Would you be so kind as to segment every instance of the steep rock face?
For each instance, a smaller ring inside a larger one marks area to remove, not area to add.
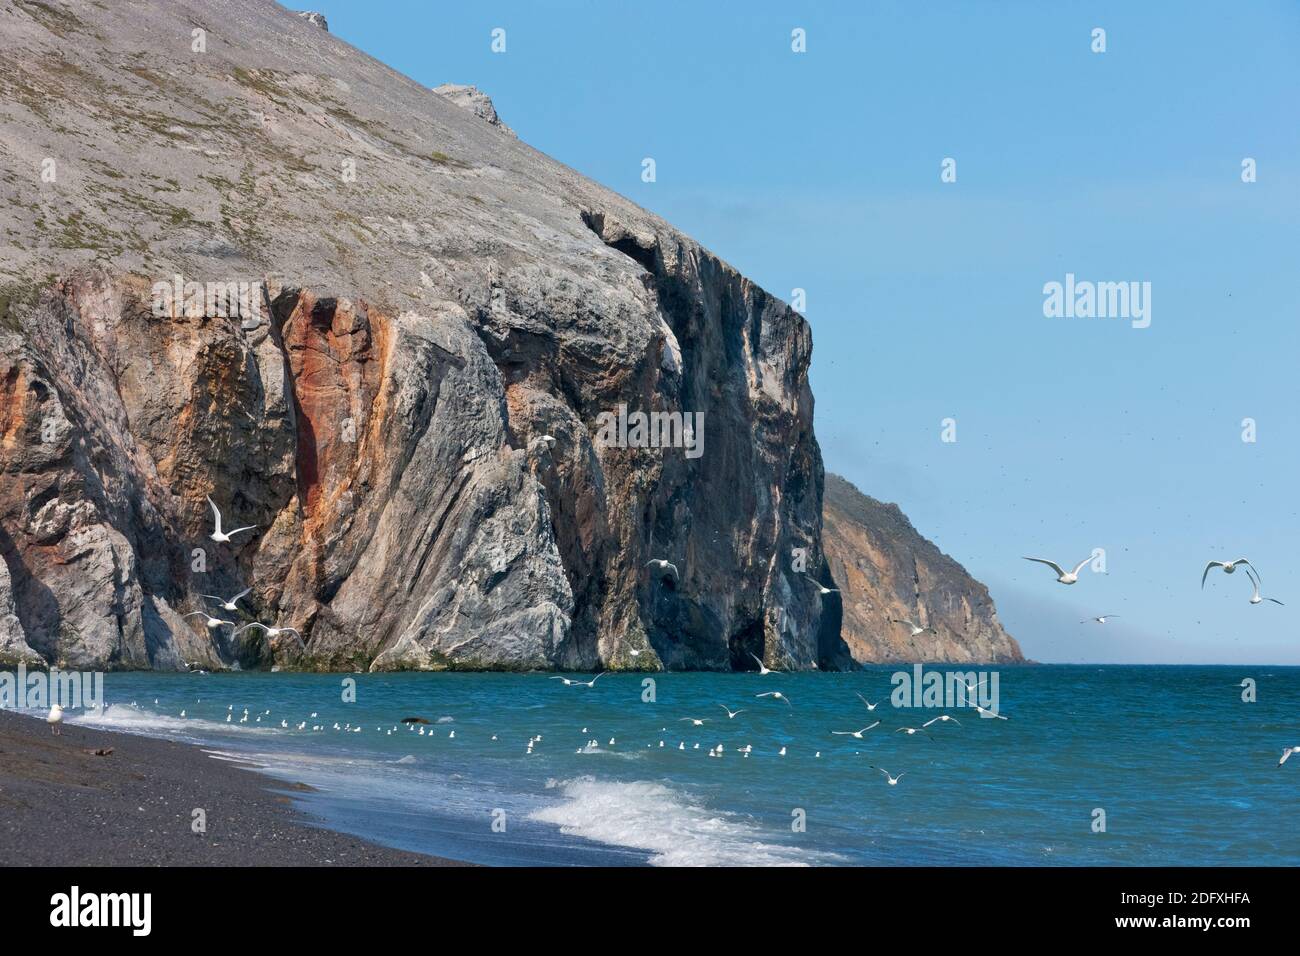
[[[14,165],[0,184],[0,449],[0,550],[10,583],[0,582],[0,647],[79,667],[287,666],[309,668],[723,668],[752,666],[750,652],[784,668],[841,667],[849,658],[814,591],[790,566],[792,548],[819,548],[823,476],[806,373],[812,342],[805,320],[667,224],[274,4],[257,0],[148,0],[116,6],[0,1],[0,153]],[[611,447],[597,441],[599,415],[619,409],[704,414],[699,458],[678,447]],[[186,614],[248,586],[243,617],[300,629],[304,639],[205,626]],[[229,545],[211,541],[210,495],[229,527],[256,525]],[[650,574],[649,558],[673,560],[679,580]],[[220,292],[243,283],[243,308],[232,308]],[[207,31],[206,51],[193,51],[193,30]]]
[[[843,612],[842,634],[855,660],[863,663],[912,661],[1006,663],[1024,660],[1017,642],[1003,630],[988,591],[959,564],[918,533],[896,505],[882,503],[859,492],[851,483],[832,473],[825,480],[823,546],[834,585],[840,589]],[[902,618],[933,629],[912,638],[909,627],[890,622]]]

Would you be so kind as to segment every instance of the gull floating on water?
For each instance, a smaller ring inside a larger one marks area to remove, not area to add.
[[[250,586],[227,600],[215,595],[205,594],[201,596],[217,601],[221,605],[222,609],[232,612],[239,610],[236,603],[239,599],[251,593],[252,589]]]
[[[1247,558],[1239,558],[1229,562],[1210,561],[1207,565],[1203,573],[1202,584],[1203,589],[1210,570],[1216,567],[1221,568],[1226,574],[1230,574],[1234,573],[1237,566],[1245,566],[1247,570],[1248,576],[1255,580],[1258,574]]]
[[[1072,571],[1067,572],[1061,566],[1054,562],[1043,558],[1026,557],[1022,559],[1044,564],[1052,568],[1057,574],[1057,582],[1067,585],[1074,585],[1078,580],[1078,574],[1093,558],[1089,556],[1074,567]]]
[[[215,527],[214,532],[210,535],[211,540],[221,543],[229,543],[233,536],[244,531],[255,530],[257,526],[247,526],[235,529],[229,532],[222,532],[222,519],[220,511],[209,495],[207,501],[213,513]]]
[[[879,725],[882,722],[878,720],[870,725],[855,731],[832,731],[832,735],[847,735],[859,739],[863,739],[863,734],[868,731]]]
[[[787,697],[782,693],[778,691],[771,692],[766,692],[754,695],[759,698],[766,697],[772,697],[784,701],[792,710],[792,705]]]

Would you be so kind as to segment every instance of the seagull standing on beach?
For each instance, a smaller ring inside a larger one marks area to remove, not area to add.
[[[1061,566],[1054,562],[1046,559],[1031,557],[1024,557],[1024,560],[1045,564],[1054,570],[1057,574],[1056,580],[1060,583],[1067,585],[1074,585],[1078,580],[1078,576],[1083,567],[1093,560],[1091,556],[1076,564],[1072,571],[1065,571]]]
[[[50,725],[53,735],[61,735],[61,731],[60,726],[63,720],[63,708],[57,703],[52,705],[47,716],[47,723]]]
[[[247,526],[235,529],[229,532],[222,532],[222,517],[218,508],[208,495],[207,501],[211,508],[214,518],[214,531],[210,536],[211,540],[220,543],[230,543],[233,536],[244,531],[255,530],[257,526]]]
[[[1233,574],[1237,566],[1245,566],[1247,570],[1248,576],[1254,580],[1258,577],[1258,573],[1248,559],[1244,558],[1239,558],[1229,562],[1210,561],[1207,565],[1203,573],[1202,584],[1203,589],[1209,571],[1216,567],[1220,568],[1227,574]]]

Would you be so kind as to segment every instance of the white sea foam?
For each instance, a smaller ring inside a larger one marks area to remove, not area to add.
[[[734,814],[713,812],[679,791],[651,781],[615,782],[585,776],[563,781],[548,781],[548,787],[559,791],[562,801],[531,813],[529,819],[558,825],[563,833],[609,844],[650,851],[652,864],[666,866],[798,866],[839,861],[836,855],[765,841],[759,827]]]
[[[243,724],[194,718],[183,718],[156,713],[144,708],[115,704],[98,711],[81,711],[70,717],[68,722],[100,729],[152,736],[196,736],[205,732],[219,731],[225,733],[252,733],[272,731],[272,726],[264,724]]]

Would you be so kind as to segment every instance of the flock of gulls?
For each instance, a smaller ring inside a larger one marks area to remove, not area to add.
[[[305,650],[305,644],[298,629],[290,627],[271,626],[255,620],[241,625],[234,621],[217,617],[205,611],[194,611],[183,615],[183,618],[200,617],[208,630],[215,632],[224,627],[230,627],[232,639],[252,628],[260,628],[267,640],[273,642],[282,635],[291,634]],[[256,530],[256,526],[239,527],[228,532],[223,530],[221,511],[209,495],[206,500],[212,511],[214,528],[209,538],[216,543],[231,544],[234,536],[240,533]],[[223,610],[233,615],[242,611],[238,602],[253,590],[249,587],[228,598],[204,593],[202,597],[214,602]],[[187,667],[194,668],[194,663],[188,663]]]

